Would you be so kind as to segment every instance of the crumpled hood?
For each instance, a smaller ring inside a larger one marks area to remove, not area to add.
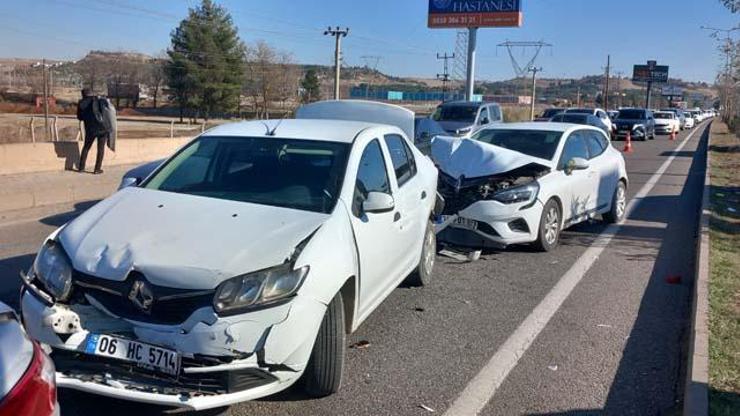
[[[329,218],[327,214],[136,188],[125,188],[90,209],[64,227],[58,237],[76,270],[105,279],[123,281],[132,269],[140,271],[152,284],[183,289],[212,289],[224,280],[234,276],[280,264],[291,255],[295,247]]]
[[[552,162],[547,160],[526,155],[522,153],[486,143],[466,138],[458,138],[442,136],[437,136],[432,140],[431,156],[441,171],[454,178],[464,177],[469,178],[483,177],[507,172],[529,164],[535,163],[552,169]]]

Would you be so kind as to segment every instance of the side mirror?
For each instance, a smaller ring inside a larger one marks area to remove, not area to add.
[[[390,211],[394,209],[394,198],[389,194],[381,192],[376,192],[372,191],[367,194],[367,198],[365,200],[362,204],[363,211],[367,213],[381,213]]]
[[[589,162],[585,159],[578,157],[574,157],[567,162],[565,170],[565,174],[570,174],[576,170],[584,170],[589,168]]]
[[[140,184],[142,180],[142,178],[134,177],[124,177],[121,182],[118,189],[122,189],[127,187],[136,186]]]
[[[483,117],[480,121],[480,124],[483,125],[487,124],[489,123],[489,119],[487,117]]]

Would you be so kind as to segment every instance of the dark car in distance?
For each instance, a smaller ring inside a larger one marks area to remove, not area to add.
[[[611,137],[611,133],[610,129],[600,118],[590,114],[572,113],[560,113],[552,117],[549,121],[554,122],[587,125],[593,126],[603,130],[608,135],[606,136]]]
[[[562,113],[566,110],[563,108],[548,108],[543,111],[539,116],[534,119],[534,121],[544,122],[545,121],[550,121],[552,117],[553,117],[558,114]]]
[[[620,110],[615,122],[616,126],[616,139],[626,139],[628,133],[630,133],[632,139],[644,141],[655,138],[655,122],[654,117],[651,111],[643,108],[625,108]]]

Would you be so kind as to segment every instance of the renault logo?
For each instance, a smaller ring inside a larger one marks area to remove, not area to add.
[[[129,300],[140,309],[145,312],[150,312],[154,301],[154,296],[152,291],[150,287],[144,281],[140,280],[136,280],[133,284],[130,292],[128,296]]]

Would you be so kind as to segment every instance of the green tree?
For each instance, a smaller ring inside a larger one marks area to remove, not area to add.
[[[301,86],[303,89],[303,95],[302,97],[304,102],[307,103],[313,102],[321,99],[320,94],[320,82],[315,69],[310,69],[306,71],[303,79],[301,81]]]
[[[236,109],[244,76],[246,47],[239,37],[230,15],[225,8],[216,4],[211,0],[202,0],[200,6],[190,9],[188,16],[171,32],[171,45],[167,52],[169,60],[166,66],[169,87],[172,91],[172,98],[179,105],[181,120],[184,110],[191,110],[205,119],[220,113],[227,113]]]

